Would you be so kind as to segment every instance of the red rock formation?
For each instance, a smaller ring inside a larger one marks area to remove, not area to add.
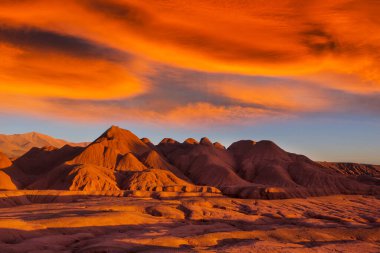
[[[8,173],[6,172],[8,171],[10,166],[12,166],[12,162],[10,160],[6,155],[1,152],[0,153],[0,190],[15,190],[19,187],[16,185],[20,184]]]
[[[141,141],[151,148],[151,149],[155,149],[155,145],[150,141],[151,140],[145,137],[140,139],[142,140]]]
[[[202,137],[199,143],[199,144],[211,146],[213,145],[211,141],[206,137],[203,137],[203,139]]]
[[[84,190],[89,191],[134,189],[160,191],[204,191],[218,192],[215,188],[202,188],[202,186],[219,187],[226,195],[248,198],[282,198],[315,196],[337,194],[376,194],[380,192],[376,179],[377,167],[368,165],[324,164],[317,163],[304,156],[286,152],[271,141],[240,141],[233,143],[227,150],[219,143],[213,143],[205,137],[198,142],[190,138],[181,143],[169,138],[163,140],[156,147],[146,138],[140,139],[129,131],[113,126],[87,147],[83,148],[65,146],[59,149],[52,147],[34,148],[11,164],[9,160],[2,158],[5,169],[0,170],[0,187],[8,189],[22,188],[39,189]],[[369,178],[362,178],[360,174]]]
[[[120,128],[115,126],[113,126],[110,128],[97,139],[87,147],[77,156],[72,160],[72,163],[79,164],[91,164],[108,168],[116,169],[120,157],[128,153],[131,153],[139,156],[151,150],[151,148],[139,139],[139,138],[129,131]]]
[[[185,144],[171,143],[160,143],[157,147],[168,159],[172,164],[180,170],[196,184],[204,185],[208,185],[216,187],[224,186],[237,185],[245,186],[249,183],[242,179],[234,172],[235,162],[233,156],[229,154],[226,150],[215,149],[211,142],[204,139],[200,144],[194,144],[190,145],[186,143]]]
[[[116,170],[125,172],[126,171],[142,171],[147,169],[147,167],[142,163],[131,153],[127,153],[121,158],[117,165]]]
[[[184,180],[189,181],[190,181],[181,171],[174,166],[167,162],[159,153],[154,150],[152,150],[143,155],[141,159],[148,168],[153,169],[157,169],[166,170],[171,172],[178,177]]]
[[[2,168],[6,168],[12,165],[12,163],[8,157],[4,154],[1,151],[0,154],[0,169]]]
[[[317,163],[312,161],[305,156],[289,153],[283,150],[271,141],[261,141],[256,143],[248,141],[240,141],[231,145],[228,149],[235,157],[238,162],[237,166],[239,175],[243,178],[252,183],[269,187],[275,187],[276,194],[286,197],[296,195],[304,197],[311,196],[339,194],[350,194],[355,193],[364,194],[368,194],[378,189],[337,174],[329,170]],[[268,195],[268,191],[264,189],[264,192]],[[258,189],[250,187],[256,191]]]
[[[167,144],[165,143],[172,144],[178,144],[179,142],[171,138],[163,138],[165,139],[161,140],[160,144]]]
[[[73,158],[85,149],[82,147],[73,147],[66,144],[63,148],[58,148],[51,146],[44,147],[40,148],[33,148],[23,155],[14,161],[14,165],[25,173],[33,175],[39,175],[47,172],[57,166]]]
[[[176,187],[178,191],[182,191],[182,187],[189,187],[193,185],[179,178],[169,171],[160,169],[148,169],[140,172],[132,173],[123,181],[122,186],[123,189],[132,190],[149,190],[162,191],[164,187]]]
[[[199,144],[199,142],[193,138],[188,138],[182,143],[187,144]]]
[[[215,148],[222,149],[222,150],[226,149],[225,146],[224,147],[221,143],[217,142],[214,142],[213,145]]]
[[[57,167],[35,182],[28,187],[28,189],[39,189],[62,190],[70,190],[75,191],[79,190],[88,191],[110,191],[119,190],[116,181],[114,173],[110,170],[105,168],[93,165],[74,165],[64,164]]]
[[[3,170],[0,170],[0,190],[16,190],[18,189],[17,184],[14,179]]]

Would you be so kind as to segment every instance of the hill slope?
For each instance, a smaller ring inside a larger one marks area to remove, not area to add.
[[[86,191],[111,191],[120,190],[117,186],[114,174],[111,171],[101,167],[92,165],[72,165],[64,164],[57,167],[35,182],[28,187],[30,189],[39,189],[62,190],[66,190],[77,191],[81,190]]]
[[[4,168],[8,167],[12,165],[12,163],[9,159],[4,153],[0,152],[0,169],[3,168]]]
[[[216,187],[221,187],[235,185],[243,186],[249,184],[249,183],[237,175],[234,168],[236,163],[234,159],[227,151],[216,148],[211,144],[203,139],[204,141],[200,143],[187,140],[183,143],[169,142],[162,141],[157,147],[168,159],[171,163],[181,171],[196,184],[208,185]]]
[[[262,141],[258,142],[246,141],[240,141],[232,144],[228,149],[239,160],[238,169],[239,175],[253,183],[276,187],[274,193],[280,196],[294,195],[303,196],[314,196],[338,194],[350,194],[354,193],[361,194],[367,194],[372,193],[374,187],[362,183],[345,176],[337,174],[304,156],[290,153],[283,150],[271,141]]]

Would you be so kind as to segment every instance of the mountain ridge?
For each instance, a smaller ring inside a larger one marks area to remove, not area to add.
[[[0,150],[10,158],[15,159],[21,156],[27,152],[34,147],[41,148],[47,146],[51,146],[55,147],[60,148],[66,145],[77,146],[87,146],[89,142],[78,142],[78,143],[66,141],[66,140],[55,138],[48,135],[33,131],[25,133],[17,134],[0,134]]]
[[[194,139],[190,138],[181,143],[170,138],[165,138],[157,145],[152,144],[146,137],[141,139],[129,131],[116,126],[112,126],[86,147],[74,147],[67,145],[60,148],[49,146],[41,148],[33,148],[22,156],[14,160],[8,167],[1,170],[0,176],[6,188],[13,189],[44,189],[67,190],[98,191],[140,190],[145,191],[212,192],[216,193],[220,191],[224,194],[234,197],[245,198],[284,198],[318,196],[340,194],[379,194],[380,190],[376,175],[348,175],[325,164],[315,162],[305,156],[287,152],[271,141],[266,140],[262,141],[243,140],[235,142],[227,148],[212,142],[204,136],[199,142]]]

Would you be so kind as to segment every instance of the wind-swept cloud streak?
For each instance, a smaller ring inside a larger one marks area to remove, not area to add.
[[[209,124],[250,123],[260,120],[297,117],[307,114],[376,114],[380,88],[380,20],[378,16],[380,5],[374,0],[335,0],[326,2],[293,0],[285,1],[216,1],[152,0],[144,1],[114,0],[52,1],[34,0],[12,1],[5,0],[0,4],[0,110],[68,119],[101,120],[119,119],[176,124],[202,122]]]
[[[129,62],[134,61],[126,53],[93,43],[84,39],[31,27],[19,27],[0,25],[0,46],[2,54],[2,60],[0,64],[0,91],[4,94],[21,94],[35,96],[50,96],[74,98],[99,98],[126,97],[141,93],[146,86],[127,69]]]

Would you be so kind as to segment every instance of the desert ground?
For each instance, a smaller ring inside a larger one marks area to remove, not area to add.
[[[263,200],[228,198],[219,194],[207,194],[196,196],[161,195],[153,196],[143,192],[121,193],[98,193],[63,191],[1,191],[0,196],[0,251],[6,253],[29,252],[76,252],[80,253],[101,252],[374,252],[380,252],[380,200],[377,196],[340,195],[299,199]]]

